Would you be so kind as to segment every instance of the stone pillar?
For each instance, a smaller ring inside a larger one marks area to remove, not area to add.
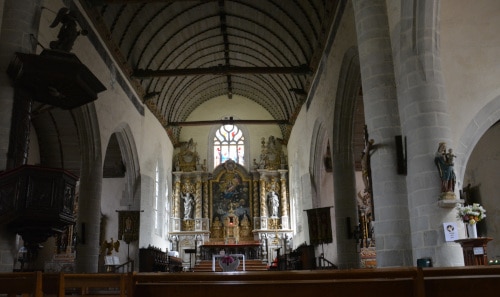
[[[395,136],[401,134],[397,96],[389,30],[387,10],[385,0],[353,0],[353,4],[357,34],[366,123],[370,139],[374,139],[376,148],[372,151],[371,162],[372,180],[375,222],[374,223],[378,267],[399,266],[413,266],[413,260],[410,232],[410,226],[405,177],[397,174],[397,165],[395,141]]]
[[[76,271],[82,273],[94,273],[98,272],[98,264],[100,245],[99,245],[101,205],[102,177],[102,160],[99,156],[97,159],[84,158],[80,178],[80,189],[79,196],[78,217],[77,228],[79,236],[79,241],[77,247]]]
[[[441,192],[439,175],[433,160],[440,142],[446,142],[448,147],[453,148],[457,145],[451,142],[451,132],[450,117],[441,69],[439,46],[439,23],[440,9],[439,1],[429,0],[412,1],[406,0],[401,2],[401,16],[400,31],[394,34],[394,43],[400,46],[394,50],[400,55],[396,69],[400,71],[397,76],[399,104],[403,132],[407,139],[408,189],[408,201],[410,212],[411,230],[413,246],[413,264],[418,258],[428,257],[433,258],[433,266],[452,266],[463,265],[463,259],[460,247],[446,243],[442,226],[443,222],[455,221],[456,211],[453,204],[448,208],[442,208],[437,205]],[[465,160],[456,160],[455,166],[459,166]]]
[[[101,202],[103,171],[102,167],[103,165],[99,126],[94,104],[92,103],[73,110],[74,117],[76,121],[81,148],[82,146],[79,188],[78,209],[78,214],[76,226],[78,237],[77,248],[77,254],[75,266],[77,272],[84,273],[93,273],[98,272],[98,263],[100,247],[99,236],[100,236],[101,208]]]
[[[10,62],[14,56],[15,52],[30,53],[34,53],[36,46],[36,38],[38,34],[40,11],[40,0],[5,0],[0,3],[2,7],[1,13],[0,38],[0,74],[0,171],[6,170],[8,161],[7,154],[9,148],[14,102],[14,91],[11,80],[7,75],[6,71]],[[1,225],[0,230],[0,272],[12,272],[15,254],[17,253],[14,234]]]

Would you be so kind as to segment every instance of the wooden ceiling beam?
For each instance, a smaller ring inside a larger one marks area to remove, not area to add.
[[[136,69],[131,76],[134,78],[164,77],[177,76],[211,75],[249,74],[286,74],[307,75],[312,73],[312,71],[308,66],[302,65],[303,66],[281,67],[248,67],[226,66],[219,66],[204,68],[173,69],[161,70]]]
[[[119,4],[138,3],[161,3],[182,2],[193,2],[193,0],[91,0],[88,2],[98,4],[106,3],[104,4]],[[196,0],[199,2],[214,2],[219,0]]]
[[[290,125],[290,122],[286,120],[214,120],[212,121],[199,121],[177,122],[172,122],[168,123],[168,126],[193,126],[216,125],[223,125],[242,124],[253,125],[257,124],[261,125],[266,124],[277,124]]]

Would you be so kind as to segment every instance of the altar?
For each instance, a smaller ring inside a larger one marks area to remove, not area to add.
[[[242,271],[246,271],[246,269],[245,262],[246,258],[244,254],[229,254],[230,257],[237,258],[242,258],[243,265],[242,270]],[[219,254],[213,254],[212,257],[212,271],[215,272],[215,266],[216,258],[226,257],[226,254],[223,255]]]
[[[261,250],[261,244],[258,242],[251,242],[234,244],[212,243],[207,243],[200,246],[201,256],[201,260],[210,260],[214,259],[212,255],[219,255],[222,250],[225,254],[236,255],[242,255],[246,259],[260,259],[261,255],[260,248]]]
[[[181,252],[184,266],[193,262],[185,251],[195,249],[190,255],[195,257],[195,263],[212,260],[212,255],[219,255],[222,250],[227,254],[243,254],[246,260],[259,260],[265,263],[269,261],[269,256],[273,257],[273,250],[280,248],[286,249],[292,245],[293,232],[290,228],[287,169],[285,168],[283,151],[274,137],[269,137],[268,143],[262,140],[262,161],[249,170],[242,165],[230,159],[218,165],[210,172],[198,163],[199,157],[194,149],[194,144],[189,142],[182,146],[174,159],[176,166],[173,179],[172,211],[170,237],[173,250]]]

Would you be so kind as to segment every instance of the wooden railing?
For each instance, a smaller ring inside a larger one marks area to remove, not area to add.
[[[130,260],[122,264],[114,266],[110,266],[110,271],[108,272],[119,273],[126,273],[133,272],[134,270],[135,264],[134,260]]]
[[[324,257],[324,256],[323,252],[318,258],[318,264],[317,269],[338,269],[338,267],[333,263]]]
[[[239,272],[224,273],[214,272],[164,273],[130,273],[126,274],[106,273],[93,274],[13,273],[0,273],[0,294],[28,296],[103,296],[154,297],[158,296],[201,297],[237,297],[284,296],[290,297],[317,296],[346,296],[421,297],[500,296],[497,289],[500,282],[500,266],[469,266],[467,267],[435,268],[391,268],[342,270]]]

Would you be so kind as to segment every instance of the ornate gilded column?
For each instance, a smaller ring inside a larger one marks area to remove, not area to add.
[[[172,204],[173,208],[172,215],[172,221],[173,219],[172,226],[172,231],[176,232],[180,231],[180,205],[181,201],[180,200],[181,182],[181,178],[182,172],[174,172],[174,192]]]
[[[202,210],[202,175],[201,177],[202,172],[196,172],[195,183],[195,211],[194,215],[195,223],[195,231],[200,231],[203,229]]]
[[[260,217],[260,213],[259,208],[260,210],[259,189],[259,176],[258,172],[254,172],[253,175],[253,181],[252,179],[253,185],[253,198],[252,196],[253,201],[252,205],[253,209],[254,225],[254,229],[260,229],[260,226],[258,226],[257,221],[260,224],[260,220],[256,220],[255,218]]]
[[[287,185],[287,180],[286,176],[287,170],[277,170],[280,174],[281,188],[281,211],[282,217],[281,221],[282,229],[287,229],[289,228],[288,219],[289,218],[288,213],[288,206]]]
[[[202,218],[202,184],[201,173],[196,173],[195,192],[195,211],[194,218],[196,219],[198,218]]]
[[[265,177],[261,172],[260,181],[260,222],[261,220],[260,227],[262,229],[267,229],[267,215],[266,194],[266,181]]]
[[[209,219],[209,194],[208,179],[206,175],[205,174],[203,181],[203,217],[207,219]]]

